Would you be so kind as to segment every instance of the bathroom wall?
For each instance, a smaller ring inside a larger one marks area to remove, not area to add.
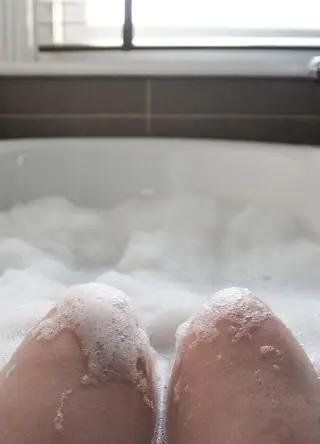
[[[168,137],[191,137],[270,141],[294,143],[320,144],[320,86],[306,78],[276,77],[268,78],[249,76],[135,76],[98,74],[94,75],[23,75],[1,74],[0,79],[0,138],[47,137],[163,136]]]
[[[0,0],[0,139],[35,137],[100,137],[115,136],[190,137],[269,141],[320,145],[320,84],[313,81],[308,74],[308,64],[312,57],[320,53],[315,50],[290,50],[286,51],[248,50],[164,51],[101,51],[89,53],[73,52],[38,52],[34,34],[32,0]]]

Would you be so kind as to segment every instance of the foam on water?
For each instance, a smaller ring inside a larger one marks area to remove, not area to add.
[[[320,375],[320,212],[317,207],[319,180],[320,156],[309,150],[262,149],[220,147],[212,157],[199,155],[200,150],[183,146],[183,156],[175,151],[159,163],[159,171],[167,164],[170,171],[164,172],[167,195],[161,194],[153,175],[158,166],[145,174],[153,179],[137,192],[138,184],[129,198],[108,209],[79,207],[61,197],[52,197],[19,204],[0,214],[0,367],[4,365],[29,331],[41,340],[49,339],[64,328],[73,328],[88,355],[88,371],[82,383],[97,381],[127,370],[126,376],[144,389],[144,381],[139,379],[135,365],[137,358],[143,356],[148,340],[161,355],[170,360],[175,356],[175,334],[179,325],[178,341],[189,328],[196,328],[201,339],[215,339],[207,336],[205,311],[201,323],[195,314],[205,303],[210,311],[214,306],[218,320],[225,297],[230,301],[229,314],[232,318],[233,307],[238,312],[244,299],[256,293],[289,326],[309,355]],[[164,360],[157,363],[159,392],[156,442],[165,442],[164,416],[165,380],[170,368]],[[236,320],[229,332],[235,340],[242,334],[248,334],[251,326],[268,316],[268,310],[252,299],[251,312],[242,314],[248,321],[239,327]],[[63,416],[65,405],[71,395],[68,391],[61,394],[54,421],[57,431],[63,432]],[[135,179],[125,164],[122,177],[116,168],[115,196],[121,195],[121,185]],[[39,320],[57,304],[57,310],[51,320],[46,320],[34,329]],[[266,344],[259,349],[273,363],[274,351]],[[119,343],[117,328],[128,335],[132,342]],[[151,158],[150,150],[146,150],[138,159]],[[217,290],[227,287],[234,289],[215,294]],[[252,291],[235,290],[235,287],[248,288]],[[8,379],[15,369],[11,367],[7,374]],[[217,355],[217,360],[225,360],[224,355]],[[136,310],[140,322],[134,322]],[[220,333],[210,328],[210,335]],[[19,158],[20,170],[25,167]],[[273,371],[280,371],[274,362]],[[109,319],[100,314],[110,313]],[[257,369],[256,378],[262,378]],[[130,304],[123,292],[132,300]],[[144,166],[141,160],[140,175]]]
[[[180,194],[169,198],[158,197],[130,199],[109,210],[98,210],[78,207],[62,198],[50,198],[19,205],[6,212],[0,213],[0,277],[1,303],[0,326],[0,359],[4,365],[27,331],[51,308],[60,301],[68,286],[94,281],[116,287],[125,292],[132,300],[155,348],[170,359],[174,354],[175,341],[174,337],[177,327],[196,312],[218,288],[233,286],[247,287],[258,293],[287,324],[305,347],[316,366],[319,362],[320,350],[320,299],[317,292],[320,287],[320,246],[318,238],[302,219],[278,208],[259,206],[249,203],[214,200],[210,197]]]

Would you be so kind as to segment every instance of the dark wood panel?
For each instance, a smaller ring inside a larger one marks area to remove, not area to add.
[[[43,118],[25,117],[21,118],[17,117],[11,118],[0,116],[0,132],[2,130],[2,138],[14,138],[71,137],[114,137],[129,136],[135,137],[144,136],[146,126],[144,118],[92,118],[88,119],[73,117],[72,118],[63,116],[59,118]]]
[[[298,143],[320,144],[320,86],[307,80],[291,79],[235,78],[162,78],[148,80],[152,87],[147,90],[146,86],[147,78],[66,77],[0,77],[0,138],[33,137],[73,137],[144,136],[151,121],[150,136],[216,138]]]
[[[43,78],[6,78],[0,79],[0,114],[52,114],[69,113],[74,114],[89,113],[105,113],[114,114],[145,113],[145,81],[141,79],[115,79],[59,77],[55,79],[42,77]]]
[[[281,114],[320,114],[320,87],[309,80],[285,79],[272,79],[222,78],[200,79],[174,79],[152,80],[152,99],[151,108],[153,113],[168,114],[173,113],[184,114],[188,113],[221,114],[264,114],[268,115]]]
[[[292,143],[299,143],[316,145],[320,145],[320,119],[300,118],[298,119],[289,117],[283,118],[273,118],[263,117],[258,119],[253,116],[248,116],[244,118],[231,118],[215,117],[191,118],[187,116],[176,118],[170,118],[164,117],[153,118],[151,124],[151,135],[155,137],[181,137],[231,139],[238,140]]]

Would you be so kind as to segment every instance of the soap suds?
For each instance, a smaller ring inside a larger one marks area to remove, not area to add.
[[[54,338],[62,331],[68,329],[76,335],[80,342],[87,361],[87,374],[82,377],[82,384],[97,384],[111,378],[117,378],[126,379],[137,385],[142,392],[146,394],[146,376],[138,367],[138,359],[148,362],[149,352],[149,341],[146,333],[139,323],[138,319],[129,299],[122,291],[101,283],[91,283],[71,287],[66,293],[51,317],[43,320],[31,333],[36,340],[49,340]]]
[[[165,142],[158,152],[167,152],[156,166],[152,156],[158,156],[151,143],[133,165],[125,160],[117,164],[117,149],[111,149],[110,165],[103,164],[103,173],[114,187],[104,188],[105,181],[95,187],[70,182],[65,192],[78,201],[107,202],[107,207],[95,208],[81,207],[61,197],[52,197],[26,202],[28,190],[19,195],[21,182],[17,188],[17,198],[24,202],[0,213],[0,366],[5,365],[25,336],[56,303],[65,311],[75,306],[82,317],[91,310],[78,298],[69,298],[71,306],[61,306],[64,297],[71,287],[93,282],[117,288],[129,297],[154,348],[169,361],[175,356],[175,331],[180,324],[177,345],[178,349],[189,328],[195,328],[199,340],[213,340],[219,333],[219,318],[223,305],[217,296],[216,318],[209,335],[202,319],[197,324],[195,315],[206,302],[209,315],[212,295],[222,288],[237,287],[236,297],[228,294],[236,305],[249,296],[241,288],[249,288],[264,301],[288,326],[305,349],[316,368],[320,373],[320,213],[317,204],[318,200],[320,156],[318,150],[278,148],[260,144],[241,144],[233,147],[226,143],[211,142],[204,146],[197,142],[183,141],[177,149],[175,143]],[[62,326],[73,325],[76,333],[83,338],[83,350],[90,362],[87,374],[82,376],[82,384],[98,383],[120,369],[107,366],[110,361],[102,346],[102,361],[99,355],[105,336],[89,324],[92,336],[84,334],[83,327],[74,325],[72,318],[59,315],[52,326],[42,324],[43,332],[49,337]],[[228,339],[232,341],[250,340],[250,330],[255,324],[251,313],[244,313],[242,321],[231,319]],[[29,186],[28,169],[34,155],[16,158],[25,184]],[[164,442],[165,429],[161,425],[154,442]],[[159,424],[164,424],[164,404],[160,402]],[[281,371],[281,360],[270,359],[274,372],[278,363]],[[262,383],[261,371],[256,368],[257,385]],[[131,146],[123,157],[135,158]],[[140,378],[131,374],[133,358],[127,368],[129,377]],[[145,390],[145,380],[141,377],[137,384]],[[92,305],[105,306],[93,296]],[[140,141],[130,143],[139,151]],[[91,161],[92,183],[96,179]],[[157,383],[162,388],[164,381],[160,378]]]
[[[57,409],[55,417],[53,421],[55,430],[60,434],[63,434],[64,420],[64,409],[66,400],[69,398],[72,393],[72,389],[68,389],[62,393],[59,400]]]
[[[311,226],[316,228],[316,209],[293,214],[281,205],[273,206],[265,200],[259,204],[259,193],[251,201],[249,193],[230,199],[218,198],[214,195],[183,193],[183,188],[170,196],[138,196],[128,199],[109,209],[93,209],[76,206],[63,198],[47,198],[18,205],[0,213],[0,284],[1,300],[0,325],[0,362],[3,367],[27,332],[60,300],[69,286],[95,281],[119,288],[131,298],[154,346],[162,354],[170,359],[175,355],[175,329],[196,312],[218,289],[235,286],[252,289],[254,294],[258,294],[293,331],[298,340],[301,342],[318,370],[320,359],[320,299],[317,294],[320,284],[320,238]],[[202,172],[203,180],[210,180],[211,163],[206,171]],[[233,153],[244,168],[251,158],[242,159]],[[225,187],[231,187],[231,176],[226,183],[220,183]],[[284,194],[281,198],[285,202],[291,197]],[[302,165],[299,155],[295,166]],[[268,150],[268,157],[271,166],[272,156]],[[309,200],[316,202],[316,193]],[[279,184],[281,177],[278,170],[277,175]],[[253,194],[257,191],[250,187]]]
[[[276,352],[276,350],[273,346],[267,345],[263,345],[265,346],[260,346],[260,351],[262,355],[265,355],[269,353]]]
[[[177,342],[177,351],[183,342],[186,335],[194,334],[198,341],[205,341],[212,342],[220,335],[219,324],[220,321],[232,323],[227,329],[232,338],[232,342],[236,342],[245,337],[250,338],[254,329],[261,325],[262,322],[271,317],[271,312],[265,304],[254,296],[250,290],[239,288],[232,288],[222,290],[216,293],[204,304],[203,308],[178,329],[176,334]]]
[[[2,302],[0,316],[0,361],[3,366],[27,333],[63,296],[70,286],[94,281],[120,289],[130,297],[154,347],[167,358],[172,359],[175,352],[175,331],[180,324],[181,338],[188,318],[193,316],[220,288],[236,285],[245,288],[251,288],[254,294],[258,294],[291,329],[308,353],[316,367],[320,369],[320,299],[317,294],[320,283],[320,241],[297,217],[276,208],[266,208],[244,202],[225,202],[206,197],[178,195],[174,197],[162,198],[155,196],[128,200],[109,210],[99,210],[78,207],[62,198],[48,198],[20,205],[0,214],[0,289]],[[230,333],[230,340],[240,338],[235,331]],[[247,323],[252,322],[248,313]]]

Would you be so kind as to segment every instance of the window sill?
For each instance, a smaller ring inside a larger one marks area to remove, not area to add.
[[[128,52],[124,51],[102,51],[48,52],[42,52],[37,55],[37,62],[19,63],[0,63],[0,75],[4,76],[11,75],[64,76],[69,75],[90,76],[94,75],[119,76],[235,76],[274,77],[287,77],[310,78],[314,77],[310,71],[310,63],[313,58],[320,55],[320,50],[316,49],[242,49],[180,50],[137,50]]]

